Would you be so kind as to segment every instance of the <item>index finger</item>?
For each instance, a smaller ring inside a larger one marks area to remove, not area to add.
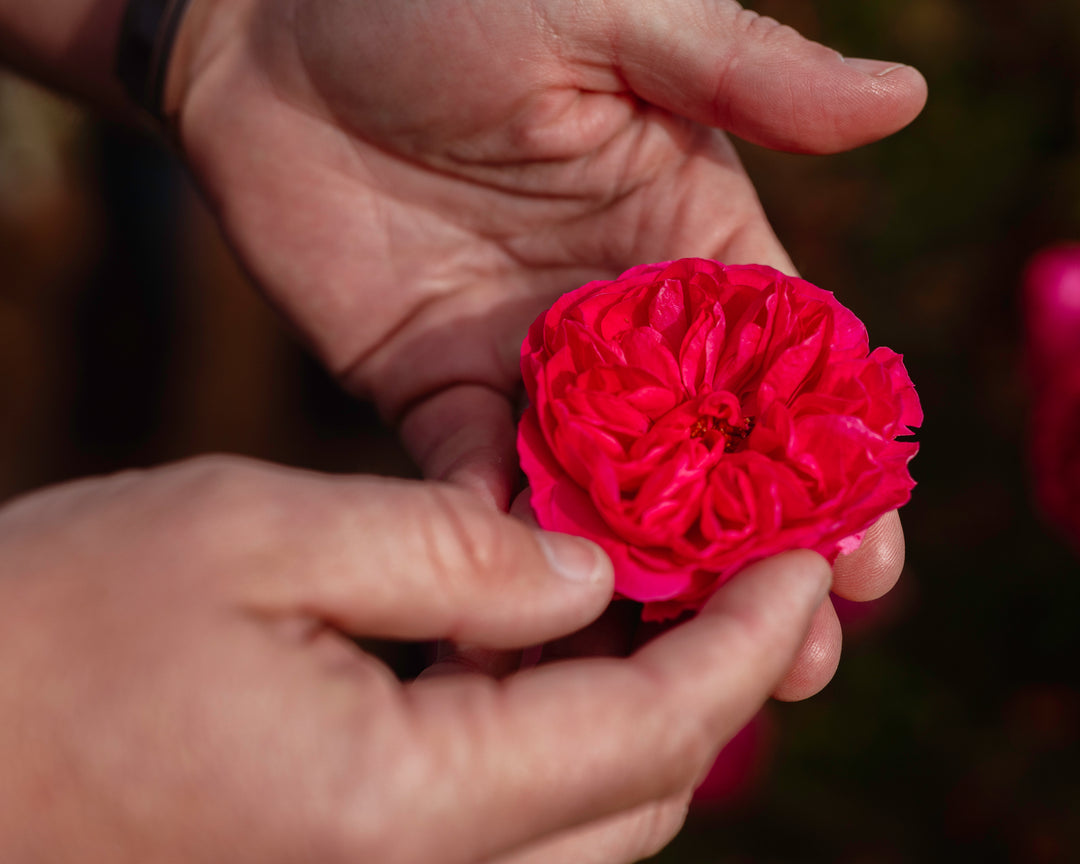
[[[757,563],[722,589],[695,619],[664,634],[627,659],[574,660],[538,667],[497,682],[477,676],[423,679],[410,686],[408,704],[414,765],[417,748],[426,747],[436,756],[429,771],[416,771],[413,816],[441,839],[440,860],[471,861],[502,853],[563,830],[679,793],[698,781],[719,749],[757,711],[790,664],[804,638],[814,610],[827,592],[830,573],[824,559],[802,550]],[[417,861],[428,859],[434,850],[416,848]]]

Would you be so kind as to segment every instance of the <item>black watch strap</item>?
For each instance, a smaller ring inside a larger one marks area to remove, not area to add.
[[[162,100],[169,58],[188,0],[128,0],[119,35],[116,58],[116,74],[134,102],[146,110],[155,118],[162,119]]]

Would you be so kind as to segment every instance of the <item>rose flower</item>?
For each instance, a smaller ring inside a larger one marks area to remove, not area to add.
[[[1080,550],[1080,244],[1062,244],[1042,250],[1030,261],[1024,277],[1023,292],[1026,329],[1027,370],[1031,393],[1030,462],[1037,498],[1046,516],[1061,530],[1076,550]]]
[[[857,546],[865,529],[886,512],[907,502],[914,484],[907,467],[919,445],[898,439],[923,421],[920,403],[899,355],[887,348],[869,349],[865,326],[827,291],[763,265],[727,266],[710,260],[688,259],[636,267],[614,280],[592,282],[563,296],[534,322],[522,349],[522,371],[530,403],[519,426],[518,453],[531,486],[531,503],[542,528],[585,536],[602,546],[614,562],[618,595],[645,603],[644,616],[656,620],[699,608],[718,586],[751,562],[793,548],[811,548],[831,560]]]

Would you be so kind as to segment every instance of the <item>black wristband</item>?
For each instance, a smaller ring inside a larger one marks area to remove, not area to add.
[[[116,54],[116,74],[133,101],[157,119],[162,120],[162,100],[169,58],[188,0],[129,0],[121,25]]]

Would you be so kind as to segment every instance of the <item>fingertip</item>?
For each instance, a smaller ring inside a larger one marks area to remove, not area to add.
[[[848,66],[870,77],[882,78],[905,67],[905,64],[866,58],[855,58],[841,57],[842,61]]]
[[[898,512],[894,510],[887,513],[868,528],[862,542],[857,549],[846,555],[839,556],[834,564],[833,591],[847,600],[866,601],[877,599],[890,591],[899,579],[905,562],[905,542],[902,525]]]
[[[904,63],[864,58],[842,58],[845,66],[858,72],[867,79],[864,83],[878,98],[891,100],[897,103],[896,108],[897,117],[907,116],[905,124],[919,114],[926,102],[928,95],[928,84],[925,78],[917,68]]]
[[[806,699],[820,692],[833,678],[838,668],[842,646],[842,629],[834,608],[829,599],[825,599],[815,613],[803,644],[792,666],[773,692],[773,698],[782,701],[798,701]]]
[[[893,102],[893,121],[898,129],[910,123],[922,110],[928,98],[928,81],[917,68],[907,64],[876,60],[861,60],[863,67],[860,71],[870,79],[869,83],[872,90],[879,98]],[[845,59],[845,65],[852,66],[852,59]]]
[[[702,614],[723,610],[730,606],[735,597],[735,591],[747,595],[745,602],[791,607],[792,615],[804,610],[807,615],[827,597],[833,578],[832,570],[825,558],[812,550],[800,549],[782,553],[751,565],[741,572],[704,607]]]
[[[610,595],[613,582],[613,569],[609,558],[598,545],[586,539],[566,534],[536,529],[534,534],[546,560],[554,573],[570,584],[599,591],[604,590]]]
[[[786,37],[745,49],[759,62],[740,65],[737,74],[732,75],[724,100],[719,103],[720,114],[730,132],[764,146],[785,151],[824,154],[842,152],[887,137],[913,122],[927,101],[927,82],[918,70],[904,63],[863,58],[846,58],[818,43],[806,39],[788,28],[782,28]]]
[[[471,576],[469,580],[476,583],[469,596],[458,598],[457,626],[454,632],[444,634],[456,642],[470,643],[480,648],[504,650],[521,648],[550,641],[578,631],[600,616],[612,599],[614,579],[611,562],[601,548],[587,539],[523,525],[509,515],[490,513],[505,529],[515,525],[514,539],[490,573]]]
[[[697,27],[686,26],[690,11],[686,3],[675,2],[664,4],[630,4],[636,11],[626,18],[617,61],[622,76],[640,98],[697,122],[721,128],[756,144],[785,151],[827,154],[843,151],[883,138],[911,122],[923,108],[927,91],[925,79],[916,69],[901,63],[844,58],[832,49],[804,37],[794,29],[733,2],[708,4],[709,10]],[[700,3],[692,6],[700,15]]]
[[[916,108],[915,115],[924,106],[928,97],[929,85],[924,75],[917,68],[907,64],[892,64],[891,67],[874,76],[879,79],[883,80],[887,79],[887,83],[908,94]]]
[[[757,692],[765,699],[790,666],[805,638],[815,612],[827,596],[832,571],[824,558],[810,550],[796,550],[771,557],[748,567],[721,588],[694,619],[665,633],[642,648],[641,656],[661,656],[677,666],[695,692],[699,692],[703,676],[718,675],[735,692]],[[693,650],[681,647],[684,643],[697,645]]]
[[[722,587],[695,618],[675,627],[643,646],[633,656],[634,661],[649,667],[654,679],[663,679],[669,689],[667,699],[681,711],[708,718],[705,724],[719,742],[741,728],[779,686],[806,644],[812,621],[827,595],[832,571],[825,559],[811,551],[797,550],[768,558],[748,567]]]
[[[867,58],[841,57],[842,62],[848,67],[857,71],[871,79],[876,79],[883,82],[887,79],[889,85],[899,89],[912,91],[914,95],[926,92],[927,86],[926,80],[918,69],[907,64],[903,63]]]
[[[825,112],[832,115],[833,127],[826,135],[827,125],[821,123],[822,137],[815,147],[812,141],[807,148],[813,152],[826,153],[839,152],[882,139],[906,127],[922,112],[928,97],[928,84],[919,69],[903,63],[862,58],[843,58],[842,63],[847,75],[833,75],[827,72],[822,76],[821,87]]]

